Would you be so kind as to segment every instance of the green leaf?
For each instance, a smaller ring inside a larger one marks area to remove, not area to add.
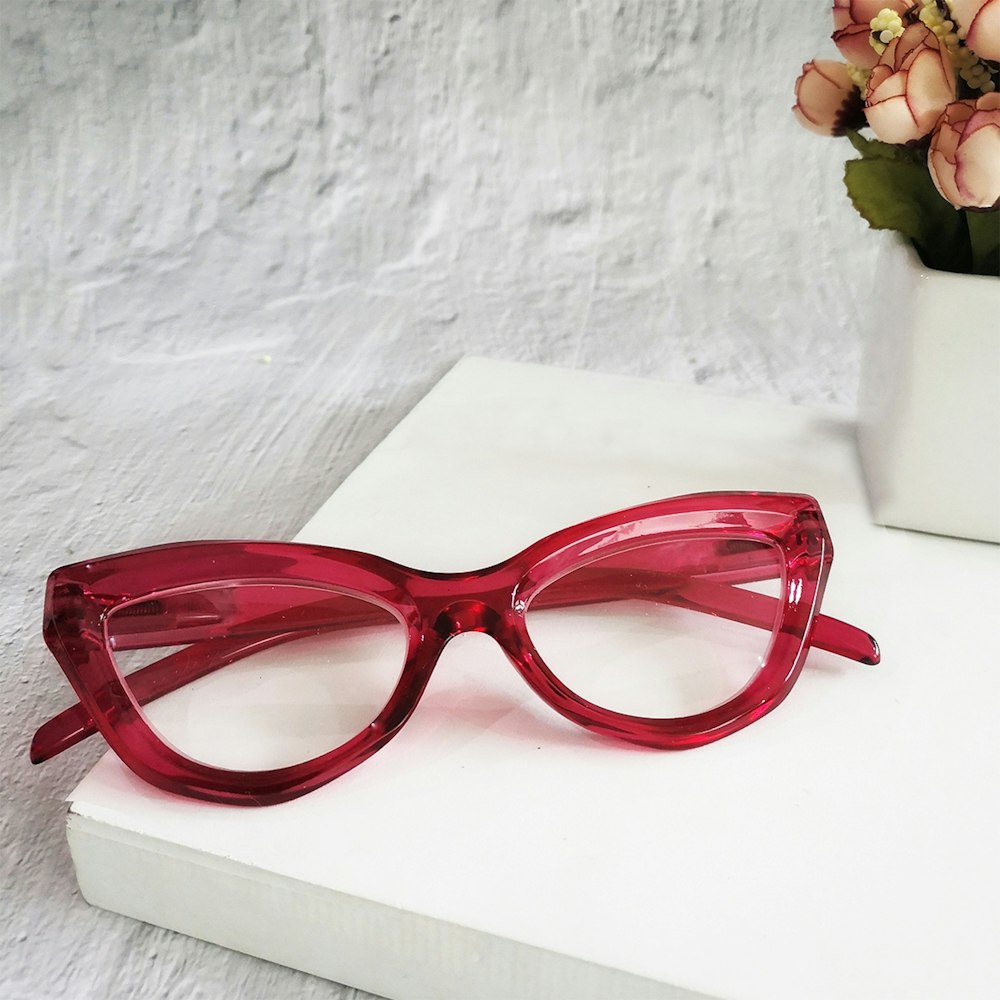
[[[978,212],[966,210],[964,214],[970,238],[973,262],[972,273],[996,276],[1000,276],[1000,209]]]
[[[909,160],[878,158],[851,160],[846,163],[844,180],[852,203],[871,228],[894,230],[911,239],[927,266],[942,270],[969,272],[972,262],[969,232],[963,214],[942,198],[933,183],[925,164]]]
[[[863,137],[856,131],[848,130],[845,134],[855,149],[865,159],[921,162],[925,160],[925,151],[919,147],[906,147]]]

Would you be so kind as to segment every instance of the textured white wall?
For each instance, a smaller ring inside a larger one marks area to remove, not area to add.
[[[0,502],[2,506],[0,718],[0,993],[5,997],[344,996],[327,984],[96,911],[77,898],[63,837],[61,798],[101,751],[97,741],[33,771],[24,756],[32,728],[68,700],[38,634],[46,570],[75,557],[188,536],[288,536],[458,356],[473,353],[652,376],[760,396],[854,402],[859,330],[874,247],[842,196],[839,179],[845,149],[799,131],[788,111],[800,62],[829,47],[826,2],[528,0],[183,0],[160,2],[1,0],[0,15]]]

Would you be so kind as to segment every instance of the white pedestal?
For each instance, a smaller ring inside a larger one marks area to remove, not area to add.
[[[997,407],[1000,390],[1000,282],[995,277],[941,272],[925,267],[910,244],[892,236],[882,243],[877,285],[882,298],[876,305],[866,351],[861,389],[858,438],[871,506],[877,523],[959,537],[1000,543],[1000,414]]]
[[[559,526],[645,500],[703,489],[795,490],[819,497],[837,550],[823,610],[871,630],[883,646],[883,664],[866,668],[814,650],[789,699],[760,722],[708,748],[676,753],[646,751],[599,739],[560,719],[534,697],[488,638],[464,635],[448,648],[413,719],[394,741],[355,771],[294,802],[261,810],[219,806],[180,799],[147,786],[107,755],[73,793],[67,830],[82,892],[97,905],[395,998],[726,998],[730,1000],[874,1000],[997,996],[1000,926],[998,667],[994,624],[1000,601],[1000,549],[872,526],[855,460],[853,424],[835,414],[736,400],[645,381],[470,359],[456,367],[344,483],[300,534],[300,539],[372,550],[423,569],[454,570],[489,564]]]

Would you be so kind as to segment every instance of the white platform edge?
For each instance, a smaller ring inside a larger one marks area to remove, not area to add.
[[[343,893],[333,892],[210,854],[162,842],[71,812],[67,830],[82,895],[93,905],[380,995],[449,1000],[510,1000],[516,998],[583,1000],[701,1000],[704,995],[547,951],[532,946]],[[310,926],[309,934],[274,934],[274,927]]]

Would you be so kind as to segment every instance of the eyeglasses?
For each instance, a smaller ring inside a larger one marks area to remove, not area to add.
[[[98,731],[127,766],[153,785],[183,795],[224,803],[261,805],[285,801],[314,789],[363,762],[396,734],[411,715],[447,642],[464,631],[493,636],[527,684],[555,711],[594,733],[653,748],[678,749],[700,746],[737,731],[776,707],[791,689],[811,645],[869,665],[879,662],[878,646],[868,633],[818,613],[833,552],[818,503],[808,496],[758,493],[712,493],[662,500],[587,521],[547,536],[501,564],[468,573],[418,572],[370,554],[306,544],[257,542],[191,542],[149,548],[63,567],[50,574],[43,634],[80,701],[41,726],[31,744],[31,760],[40,763]]]

